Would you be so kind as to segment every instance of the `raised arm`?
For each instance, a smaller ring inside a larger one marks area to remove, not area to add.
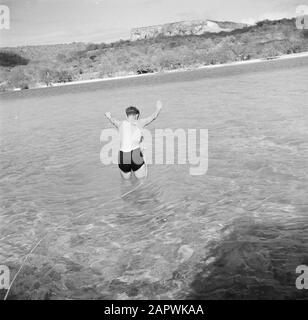
[[[150,116],[146,118],[140,120],[140,122],[143,128],[144,127],[148,125],[155,120],[158,116],[162,108],[162,104],[161,101],[157,101],[156,106],[156,111]]]
[[[118,120],[112,117],[110,112],[106,112],[105,114],[106,118],[110,121],[110,123],[116,127],[118,129],[119,129],[121,122]]]

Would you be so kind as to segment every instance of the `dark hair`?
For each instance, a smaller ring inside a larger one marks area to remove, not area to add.
[[[126,109],[126,114],[127,116],[134,115],[138,115],[138,116],[140,115],[140,111],[135,107],[133,106],[131,106]]]

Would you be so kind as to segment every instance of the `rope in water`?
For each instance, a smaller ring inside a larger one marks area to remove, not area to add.
[[[48,234],[47,234],[42,238],[40,239],[30,251],[24,258],[21,265],[10,284],[9,288],[8,288],[4,298],[4,300],[7,300],[7,298],[15,281],[22,270],[24,266],[31,254],[35,253],[34,252],[39,246],[44,239],[47,238]],[[141,181],[136,187],[120,196],[118,196],[104,203],[103,205],[105,205],[109,203],[122,198],[128,195],[138,189],[140,186],[144,184],[144,181]],[[147,164],[144,155],[145,173],[145,179],[147,178],[148,172]],[[88,213],[84,213],[84,214],[78,216],[74,219],[77,219],[86,214]],[[61,226],[59,226],[52,231],[54,232]]]
[[[4,298],[4,300],[7,300],[7,298],[13,285],[15,281],[25,264],[30,255],[31,255],[43,240],[46,236],[45,236],[33,247],[29,253],[25,256],[21,265],[14,277],[8,289]]]

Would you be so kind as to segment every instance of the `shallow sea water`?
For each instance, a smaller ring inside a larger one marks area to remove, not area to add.
[[[308,57],[284,61],[274,61],[252,65],[143,77],[133,79],[2,94],[0,98],[0,264],[9,265],[13,277],[27,253],[42,239],[40,244],[29,258],[13,286],[9,299],[182,299],[307,298],[307,292],[295,289],[295,268],[302,263],[308,265],[307,168],[308,152],[308,77]],[[120,197],[137,186],[136,180],[126,183],[120,180],[117,165],[104,166],[100,161],[100,131],[109,126],[103,115],[109,110],[118,118],[123,118],[126,105],[135,104],[145,116],[153,112],[157,98],[163,101],[164,108],[160,116],[150,127],[151,132],[156,128],[209,129],[209,170],[202,176],[189,176],[189,165],[149,165],[149,175],[144,184],[128,195]]]

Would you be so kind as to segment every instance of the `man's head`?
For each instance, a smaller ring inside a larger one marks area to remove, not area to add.
[[[131,106],[127,108],[126,111],[127,118],[131,118],[131,117],[135,119],[138,119],[140,114],[140,112],[136,107],[132,106]]]

